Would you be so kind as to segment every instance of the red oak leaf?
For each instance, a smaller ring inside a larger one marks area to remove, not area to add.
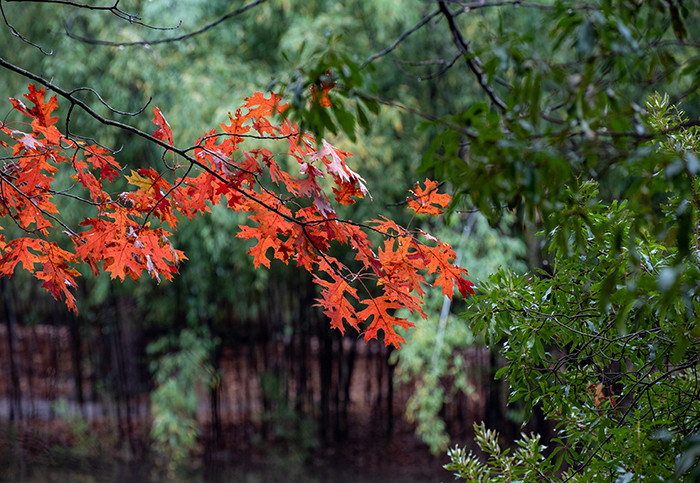
[[[339,330],[343,335],[345,331],[343,320],[359,331],[358,322],[355,309],[345,296],[347,294],[359,301],[356,290],[352,288],[345,279],[338,274],[325,259],[321,259],[319,265],[319,269],[331,277],[333,281],[329,282],[318,277],[314,277],[314,282],[323,287],[320,298],[316,299],[318,303],[314,306],[320,306],[324,308],[324,312],[331,320],[331,327]]]
[[[414,195],[407,198],[408,205],[418,214],[423,213],[430,214],[436,216],[444,212],[439,208],[447,208],[452,198],[447,194],[440,194],[437,190],[438,186],[437,182],[425,179],[425,189],[422,189],[417,182],[413,190],[408,190]]]
[[[156,105],[153,110],[155,117],[152,121],[155,124],[160,128],[154,132],[154,137],[172,146],[173,144],[173,138],[171,129],[169,124],[162,114],[159,108]]]
[[[50,117],[50,114],[58,107],[57,98],[56,96],[51,97],[48,103],[44,102],[45,91],[43,87],[37,91],[33,84],[29,84],[29,94],[25,94],[25,97],[34,104],[34,107],[28,111],[29,115],[34,118],[33,124],[37,123],[38,126],[45,127],[51,126],[57,122],[59,118],[57,117]]]
[[[364,339],[367,341],[378,337],[378,331],[381,330],[384,334],[384,341],[386,346],[393,344],[397,349],[400,349],[400,344],[405,343],[405,339],[395,331],[394,326],[398,326],[406,329],[416,326],[412,322],[390,315],[389,311],[402,308],[402,304],[385,295],[361,301],[368,306],[357,314],[359,320],[372,321],[364,331]]]

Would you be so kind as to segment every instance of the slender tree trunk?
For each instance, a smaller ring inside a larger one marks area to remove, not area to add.
[[[340,405],[342,381],[342,374],[344,362],[344,350],[342,340],[336,340],[333,341],[333,354],[337,364],[335,382],[333,385],[333,408],[334,420],[333,433],[335,442],[341,440],[341,424]]]
[[[112,328],[111,340],[113,345],[114,365],[113,369],[116,381],[115,388],[115,399],[117,408],[120,442],[125,440],[130,444],[132,451],[135,450],[133,440],[131,414],[126,377],[127,373],[122,330],[121,323],[122,317],[117,298],[113,295],[112,300],[114,311],[114,318]],[[121,415],[124,410],[124,416]]]
[[[393,349],[389,348],[387,351],[386,362],[388,368],[387,387],[387,438],[390,438],[392,434],[394,425],[393,403],[394,397],[394,384],[393,380],[396,366],[396,363],[390,363],[390,360]]]
[[[299,368],[297,378],[295,401],[295,412],[301,417],[305,415],[304,398],[307,391],[307,385],[308,371],[307,364],[309,339],[308,332],[299,327],[298,337],[299,349]]]
[[[49,420],[52,421],[55,419],[55,409],[56,393],[59,371],[58,355],[60,351],[60,333],[54,319],[54,325],[51,326],[51,335],[50,339],[51,343],[50,358],[49,390],[48,396],[49,406]]]
[[[385,365],[381,354],[382,350],[378,344],[374,344],[377,348],[376,352],[373,352],[373,358],[377,373],[377,394],[375,404],[375,412],[376,416],[381,422],[383,419],[383,412],[382,408],[384,376],[384,371]]]
[[[132,400],[129,384],[129,370],[131,361],[126,352],[123,337],[123,332],[120,327],[117,339],[118,351],[120,358],[119,368],[121,392],[123,398],[126,416],[126,432],[128,441],[133,454],[136,454],[136,450],[133,427],[132,408],[131,404]]]
[[[486,373],[488,378],[487,385],[487,389],[485,405],[485,419],[487,428],[496,430],[503,434],[508,429],[502,412],[501,393],[500,384],[496,381],[494,376],[498,369],[497,354],[496,348],[490,348],[487,369]]]
[[[13,300],[8,279],[7,277],[2,277],[1,279],[4,300],[6,319],[8,350],[11,384],[9,388],[10,410],[10,421],[18,420],[22,420],[21,390],[18,369],[15,359],[16,345],[14,330],[17,323],[14,309]]]
[[[252,413],[254,405],[254,395],[251,389],[251,384],[255,379],[255,375],[257,372],[257,363],[256,344],[254,322],[252,319],[248,319],[246,326],[247,340],[247,358],[246,363],[241,365],[241,370],[240,379],[245,388],[246,396],[246,402],[244,410],[245,417],[244,424],[250,424]]]
[[[69,325],[71,338],[73,379],[74,381],[74,396],[79,405],[83,417],[85,417],[84,396],[82,388],[82,346],[78,320],[76,316],[70,313],[69,318]]]
[[[212,447],[217,448],[221,447],[223,440],[223,433],[220,409],[221,398],[222,380],[217,378],[212,385],[210,389],[211,432]],[[219,375],[222,351],[220,344],[212,350],[211,357],[211,363],[216,375]],[[215,340],[214,325],[211,319],[208,319],[207,324],[209,328],[211,338]]]
[[[339,346],[341,356],[338,362],[338,380],[337,387],[341,397],[340,404],[337,410],[336,437],[337,441],[343,441],[347,439],[349,431],[348,409],[350,402],[350,388],[356,355],[356,342],[352,341],[348,355],[344,354],[344,346],[341,338]]]
[[[321,401],[321,418],[319,427],[321,440],[328,441],[328,431],[330,427],[330,395],[332,379],[333,352],[332,345],[333,343],[329,329],[321,327],[320,331],[321,345],[319,352],[320,381]]]
[[[36,386],[50,382],[50,367],[48,372],[44,372],[45,368],[41,364],[36,368],[32,357],[32,360],[26,360],[24,364],[27,381],[27,390],[24,395],[23,414],[29,419],[33,419],[38,415],[37,399],[44,399],[45,395],[40,386],[38,392]],[[20,353],[26,353],[33,354],[38,353],[42,348],[35,326],[31,325],[31,336],[25,336],[25,347],[29,349],[25,352],[20,349]],[[49,354],[53,343],[52,333],[48,333],[48,340],[45,339],[45,344],[49,344]],[[45,388],[50,392],[50,386]]]

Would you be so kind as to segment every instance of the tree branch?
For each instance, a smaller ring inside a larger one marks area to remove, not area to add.
[[[31,42],[23,36],[16,30],[14,26],[10,24],[7,18],[2,5],[2,0],[0,0],[0,13],[6,25],[10,30],[13,35],[17,37],[24,42],[36,48],[40,51],[45,55],[49,55],[49,56],[53,54],[53,50],[47,52],[40,46]]]
[[[402,34],[399,37],[392,45],[373,55],[360,65],[360,69],[362,69],[375,60],[386,55],[396,49],[400,43],[404,41],[410,35],[418,30],[426,24],[433,18],[437,16],[441,11],[437,10],[427,15],[413,27]]]
[[[117,46],[121,47],[138,46],[147,46],[182,41],[199,35],[215,27],[221,23],[229,19],[245,12],[250,9],[266,2],[268,0],[257,0],[253,2],[230,12],[224,15],[217,20],[193,32],[186,34],[180,36],[150,41],[122,42],[105,41],[83,37],[72,32],[72,20],[66,22],[65,26],[66,34],[73,39],[89,44],[107,46]],[[152,29],[156,29],[148,25],[140,24]]]
[[[128,21],[130,24],[134,24],[142,26],[152,30],[173,30],[179,28],[181,24],[181,21],[176,27],[157,27],[142,22],[142,18],[135,14],[130,14],[118,7],[120,0],[116,0],[114,4],[110,6],[95,6],[76,2],[68,0],[4,0],[8,2],[37,3],[47,3],[65,5],[80,9],[96,11],[109,11],[120,19]]]
[[[508,108],[505,104],[496,94],[492,87],[487,84],[483,73],[478,66],[476,62],[476,56],[469,48],[469,42],[465,41],[454,20],[454,16],[449,10],[443,0],[438,1],[439,10],[446,18],[455,44],[464,55],[467,65],[477,78],[479,84],[489,97],[493,103],[505,112]]]
[[[193,147],[183,149],[172,146],[153,136],[130,125],[105,118],[97,113],[83,101],[74,97],[71,91],[67,91],[33,73],[16,66],[0,57],[0,66],[24,76],[52,90],[70,102],[71,106],[76,105],[83,109],[86,113],[103,125],[114,127],[129,132],[169,151],[181,156],[191,164],[214,176],[217,180],[228,185],[230,181],[205,164],[199,161],[188,153]],[[377,229],[369,225],[335,217],[316,221],[305,222],[284,213],[247,192],[235,187],[231,187],[244,197],[258,204],[264,208],[279,215],[285,220],[303,227],[313,226],[330,221],[335,221],[365,228],[388,237],[394,238],[400,235],[392,235]],[[231,136],[244,136],[235,134]]]

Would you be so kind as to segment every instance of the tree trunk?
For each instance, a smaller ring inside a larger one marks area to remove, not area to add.
[[[11,384],[9,388],[10,410],[10,421],[18,420],[22,420],[21,390],[18,369],[15,359],[16,345],[14,332],[14,328],[17,323],[14,309],[13,300],[8,279],[7,277],[2,277],[2,288],[4,297],[6,318],[8,350]]]
[[[329,436],[328,431],[330,427],[330,395],[332,378],[333,351],[332,346],[333,342],[328,328],[321,328],[319,358],[319,362],[321,381],[321,417],[319,429],[320,431],[320,437],[322,441],[327,441]]]
[[[79,323],[77,317],[72,314],[68,314],[71,339],[72,357],[72,368],[74,383],[74,396],[80,407],[81,414],[85,417],[84,396],[82,388],[82,355],[81,346],[82,346],[79,327]]]
[[[397,363],[390,363],[390,360],[393,349],[389,348],[387,351],[386,363],[388,367],[387,390],[387,431],[386,435],[388,439],[391,437],[393,430],[394,423],[393,414],[393,409],[394,387],[393,379]]]

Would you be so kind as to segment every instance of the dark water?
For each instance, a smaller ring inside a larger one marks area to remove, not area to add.
[[[393,461],[390,455],[382,454],[379,459],[367,464],[362,464],[366,457],[361,457],[353,462],[353,458],[339,458],[335,460],[327,458],[301,462],[289,456],[261,455],[249,455],[237,460],[195,463],[196,468],[174,469],[138,461],[116,462],[107,455],[100,458],[84,457],[55,447],[33,455],[29,460],[22,458],[1,458],[0,463],[0,483],[170,483],[174,482],[189,483],[231,483],[235,482],[260,483],[433,483],[454,481],[454,476],[442,468],[442,461]]]
[[[0,481],[10,483],[115,483],[129,482],[170,483],[174,482],[189,483],[231,483],[235,482],[254,483],[397,483],[432,483],[452,481],[454,477],[448,472],[443,470],[443,477],[411,474],[411,472],[400,472],[395,474],[367,474],[358,469],[306,468],[290,468],[284,469],[273,466],[269,468],[260,468],[255,470],[236,468],[220,469],[214,472],[203,470],[186,474],[179,473],[169,476],[163,472],[159,472],[146,468],[139,469],[131,468],[126,471],[119,471],[111,475],[94,475],[62,469],[26,468],[8,472],[4,477],[0,476]]]

